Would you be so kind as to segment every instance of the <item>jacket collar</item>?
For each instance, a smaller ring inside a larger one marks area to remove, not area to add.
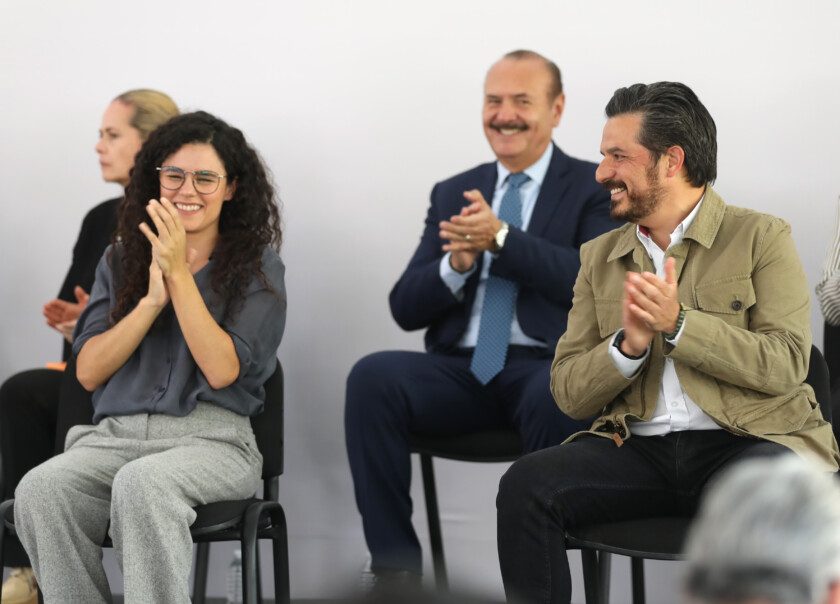
[[[692,239],[708,249],[712,246],[724,216],[726,205],[722,199],[711,187],[707,185],[703,202],[697,215],[685,233],[684,239]],[[636,234],[636,224],[629,223],[623,227],[614,247],[607,259],[608,262],[624,256],[633,251],[636,247],[641,245]]]

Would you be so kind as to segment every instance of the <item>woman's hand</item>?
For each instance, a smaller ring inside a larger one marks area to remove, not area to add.
[[[146,209],[157,230],[157,236],[146,223],[140,223],[139,228],[149,241],[152,246],[153,265],[156,262],[165,280],[180,271],[190,272],[186,244],[186,233],[177,211],[173,204],[166,198],[161,198],[161,201],[151,200]],[[151,271],[150,273],[150,289],[151,287]]]
[[[149,267],[149,285],[147,294],[145,298],[153,307],[161,309],[169,303],[170,298],[159,262],[155,259],[154,254]]]
[[[78,318],[86,306],[89,299],[89,296],[81,286],[74,287],[74,295],[77,301],[73,303],[58,299],[51,300],[43,308],[43,314],[46,319],[48,325],[62,331],[58,324],[74,321]]]

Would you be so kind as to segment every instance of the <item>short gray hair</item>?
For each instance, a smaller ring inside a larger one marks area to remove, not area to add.
[[[840,487],[835,476],[818,470],[793,453],[778,457],[748,460],[725,472],[710,489],[702,504],[699,515],[690,532],[686,548],[689,564],[685,584],[686,594],[698,603],[741,603],[752,599],[763,598],[775,604],[814,604],[825,601],[830,585],[840,578]]]

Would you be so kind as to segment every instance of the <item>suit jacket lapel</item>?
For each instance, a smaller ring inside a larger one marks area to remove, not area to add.
[[[563,198],[570,183],[567,179],[562,178],[568,168],[568,157],[552,142],[553,150],[549,167],[543,182],[531,217],[527,231],[536,236],[544,234],[554,214],[558,210],[560,205],[558,201]]]

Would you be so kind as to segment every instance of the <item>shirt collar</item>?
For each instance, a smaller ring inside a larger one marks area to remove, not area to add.
[[[705,192],[704,194],[686,218],[682,222],[678,224],[674,231],[670,235],[670,242],[669,247],[676,245],[681,243],[686,232],[696,217],[705,197]],[[641,242],[647,246],[648,243],[652,243],[648,229],[638,224],[636,230],[637,236]]]
[[[549,143],[546,149],[540,158],[533,164],[522,171],[540,188],[547,173],[550,163],[554,147],[553,143]],[[497,160],[497,177],[496,190],[498,190],[505,184],[507,177],[512,173]]]

